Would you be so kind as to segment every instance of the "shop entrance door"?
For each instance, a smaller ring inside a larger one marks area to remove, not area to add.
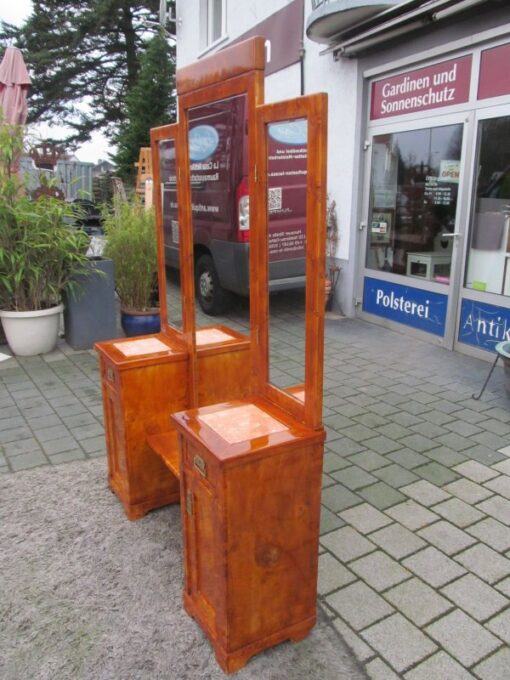
[[[497,343],[510,337],[510,106],[481,109],[477,114],[475,152],[472,176],[472,197],[469,221],[470,230],[466,250],[466,264],[458,307],[458,331],[456,335],[456,348],[462,351],[479,350],[492,351]]]
[[[395,324],[404,324],[410,332],[447,347],[453,347],[456,310],[457,306],[451,303],[460,279],[459,244],[466,218],[462,216],[463,188],[461,181],[464,171],[466,118],[457,116],[435,116],[427,126],[417,119],[407,123],[373,126],[368,153],[363,227],[366,232],[361,240],[357,306],[360,316],[399,329]]]

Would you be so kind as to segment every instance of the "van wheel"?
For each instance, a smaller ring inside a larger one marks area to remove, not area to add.
[[[203,254],[198,258],[195,268],[195,284],[196,292],[201,309],[207,314],[213,316],[218,315],[225,311],[230,301],[230,293],[221,287],[212,257],[207,254]]]

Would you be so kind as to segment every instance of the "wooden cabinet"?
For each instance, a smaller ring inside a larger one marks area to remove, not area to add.
[[[170,422],[170,414],[191,406],[188,352],[181,343],[163,334],[132,339],[120,339],[98,343],[96,347],[100,358],[108,464],[109,485],[119,498],[129,519],[134,520],[140,518],[150,510],[179,501],[178,462],[178,447],[176,434]],[[215,326],[202,330],[201,344],[197,349],[200,374],[198,386],[199,404],[205,404],[246,396],[250,390],[249,339],[221,326]],[[160,342],[159,351],[153,352],[154,345],[142,343]]]
[[[188,403],[187,354],[181,345],[170,342],[164,335],[143,338],[114,340],[98,343],[96,347],[99,353],[103,398],[109,485],[119,498],[129,519],[138,519],[151,509],[180,501],[179,482],[147,444],[147,435],[171,431],[169,413],[186,407]],[[161,351],[150,353],[139,341],[158,340]],[[124,354],[122,348],[136,348],[135,342],[144,353]],[[174,435],[174,448],[177,453],[177,441]]]
[[[267,647],[288,639],[296,641],[306,636],[316,621],[316,592],[322,461],[324,432],[309,430],[289,415],[267,402],[256,400],[232,402],[177,414],[171,418],[179,432],[182,459],[181,476],[182,510],[185,550],[185,577],[184,604],[188,613],[197,619],[213,644],[219,664],[228,673],[242,667],[250,657]]]

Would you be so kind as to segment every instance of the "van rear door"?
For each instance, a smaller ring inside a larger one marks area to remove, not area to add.
[[[306,193],[307,171],[307,123],[305,119],[272,123],[268,128],[268,172],[269,264],[270,290],[280,290],[297,287],[300,283],[304,285],[305,275]]]
[[[200,106],[189,111],[189,143],[194,246],[203,245],[209,249],[211,240],[228,241],[235,240],[236,236],[235,194],[241,180],[242,164],[244,109],[244,96],[239,96]]]

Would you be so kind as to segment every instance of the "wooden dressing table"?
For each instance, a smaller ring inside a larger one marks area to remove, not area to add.
[[[185,583],[183,597],[186,611],[197,620],[213,645],[218,662],[227,673],[240,669],[251,656],[284,640],[303,640],[315,624],[322,459],[325,436],[322,418],[326,195],[327,97],[321,94],[263,106],[264,39],[254,38],[178,71],[179,124],[151,130],[158,237],[158,263],[163,332],[155,336],[97,344],[101,363],[110,484],[132,520],[154,507],[182,499]],[[194,258],[192,200],[188,147],[189,119],[196,107],[245,93],[248,113],[250,224],[250,339],[218,324],[196,329],[194,308]],[[272,382],[269,301],[270,240],[276,231],[288,228],[268,212],[269,190],[275,188],[268,169],[271,153],[271,125],[280,125],[279,134],[290,139],[288,158],[306,158],[305,172],[288,171],[295,179],[292,194],[306,196],[306,223],[298,227],[306,263],[306,308],[304,324],[304,383],[286,389]],[[165,219],[179,230],[182,324],[171,325],[166,304]],[[166,182],[177,197],[177,214],[167,214]]]

